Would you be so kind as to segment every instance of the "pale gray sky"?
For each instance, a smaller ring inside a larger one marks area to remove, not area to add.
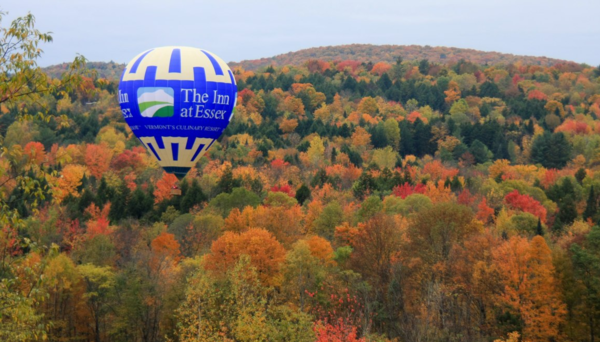
[[[54,42],[43,46],[45,52],[39,64],[44,66],[71,60],[78,52],[92,61],[106,61],[127,62],[140,52],[153,47],[168,45],[194,46],[211,51],[227,61],[236,61],[266,57],[312,47],[355,43],[446,46],[565,59],[597,66],[600,62],[600,0],[415,0],[411,1],[355,0],[211,0],[3,0],[0,9],[10,13],[0,25],[7,26],[9,21],[30,11],[36,16],[38,29],[53,32]]]

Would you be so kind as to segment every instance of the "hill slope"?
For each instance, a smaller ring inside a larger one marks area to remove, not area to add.
[[[228,63],[231,67],[240,66],[247,70],[256,70],[267,66],[300,65],[311,59],[317,59],[329,61],[340,60],[354,60],[362,62],[383,62],[394,63],[400,57],[407,61],[427,59],[432,62],[441,62],[446,63],[463,59],[478,64],[489,64],[514,63],[519,61],[525,64],[534,64],[549,66],[567,61],[545,57],[525,56],[460,48],[423,46],[417,45],[386,45],[352,44],[345,45],[309,48],[265,58]],[[112,62],[90,62],[88,66],[97,71],[97,77],[118,80],[125,65]],[[45,67],[46,72],[53,77],[59,77],[66,69],[67,63]]]
[[[116,63],[116,62],[111,61],[109,62],[89,62],[87,65],[88,68],[96,71],[97,77],[102,78],[113,80],[117,80],[119,79],[124,68],[125,64]],[[49,75],[54,78],[59,78],[67,69],[68,65],[66,62],[61,64],[54,65],[43,68],[45,72]]]
[[[272,57],[253,60],[245,60],[238,63],[231,62],[229,66],[241,66],[247,70],[254,70],[271,65],[277,66],[288,65],[299,65],[311,59],[332,60],[356,60],[362,62],[379,62],[384,61],[390,63],[395,62],[400,55],[404,60],[416,60],[427,59],[432,62],[442,62],[457,61],[462,59],[481,64],[513,63],[520,61],[526,64],[537,64],[547,66],[566,61],[544,57],[523,56],[494,52],[488,52],[469,49],[446,47],[437,47],[414,45],[386,45],[352,44],[346,45],[319,47],[306,49],[279,55]]]

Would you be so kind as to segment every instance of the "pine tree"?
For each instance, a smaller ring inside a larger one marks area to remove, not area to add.
[[[314,187],[321,187],[326,183],[327,183],[329,179],[325,170],[323,169],[319,169],[311,181],[311,186]]]
[[[296,191],[296,193],[295,197],[299,204],[302,205],[306,200],[310,198],[311,194],[311,192],[309,188],[304,184],[302,184],[300,188]]]
[[[218,183],[218,187],[220,191],[220,192],[231,193],[232,189],[241,185],[238,183],[240,183],[238,179],[234,179],[233,176],[232,170],[229,166],[224,172],[222,176],[219,180]],[[183,191],[182,194],[183,196]]]
[[[112,204],[110,209],[109,216],[110,220],[115,223],[124,218],[128,216],[128,203],[130,195],[130,190],[124,182],[119,186],[118,190],[113,197]]]
[[[562,233],[563,229],[563,223],[561,222],[559,214],[558,213],[555,217],[554,222],[552,228],[552,230],[554,234],[558,234]]]
[[[410,184],[410,185],[414,185],[414,183],[412,179],[412,177],[408,169],[406,167],[404,170],[404,174],[403,178],[404,182]]]
[[[420,61],[419,64],[418,69],[419,67],[419,72],[424,75],[428,75],[430,69],[430,65],[428,60],[426,59],[424,59]]]
[[[197,179],[194,179],[191,185],[186,194],[182,198],[180,206],[183,213],[187,213],[192,208],[196,205],[206,201],[207,199],[206,195],[203,192],[199,185]]]
[[[96,204],[100,207],[101,207],[107,202],[112,200],[115,194],[115,193],[114,189],[109,186],[108,185],[104,177],[101,178],[100,184],[97,191],[96,202]]]
[[[461,183],[458,178],[458,176],[454,176],[451,183],[451,190],[454,192],[458,192],[462,190],[463,188],[462,184]]]
[[[95,202],[96,199],[93,193],[87,188],[85,188],[80,198],[79,197],[78,208],[81,214],[82,213],[83,213],[85,209]]]
[[[138,186],[133,193],[127,205],[127,213],[131,216],[135,218],[140,218],[152,209],[152,203],[149,204],[148,200],[146,198],[147,196]]]
[[[588,196],[586,208],[583,214],[583,218],[584,220],[588,220],[590,218],[594,218],[597,212],[597,207],[598,205],[596,197],[593,186],[592,186],[590,190],[589,196]]]
[[[571,158],[572,145],[567,139],[565,135],[561,132],[555,133],[550,133],[546,131],[545,133],[535,138],[532,145],[531,152],[531,158],[533,162],[541,164],[547,168],[563,168]]]
[[[363,172],[357,181],[353,185],[352,189],[355,197],[362,200],[367,195],[372,193],[376,186],[375,181],[369,172]]]
[[[583,291],[579,292],[576,298],[576,302],[572,304],[575,312],[582,312],[583,316],[581,321],[583,325],[587,325],[587,330],[589,335],[586,340],[591,341],[595,340],[600,324],[600,299],[598,295],[600,292],[600,227],[595,225],[587,236],[582,246],[575,242],[571,247],[573,266],[573,273],[578,284],[582,286]]]
[[[475,139],[472,143],[470,149],[469,147],[469,151],[474,157],[476,162],[479,163],[484,163],[491,159],[493,156],[492,152],[487,148],[487,146],[477,139]]]
[[[559,205],[559,211],[558,216],[563,224],[571,224],[577,217],[577,212],[575,203],[572,195],[566,195]]]
[[[585,169],[584,168],[580,168],[575,174],[575,177],[579,184],[582,184],[583,180],[584,180],[587,174]]]
[[[538,218],[538,222],[536,230],[536,235],[538,235],[543,236],[544,234],[541,222],[541,220],[542,219]]]

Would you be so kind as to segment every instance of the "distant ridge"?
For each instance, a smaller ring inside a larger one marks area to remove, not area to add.
[[[96,71],[96,77],[103,78],[111,80],[119,80],[122,72],[126,65],[111,61],[109,62],[89,62],[87,65],[88,68]],[[63,64],[51,65],[42,69],[50,76],[54,78],[59,78],[67,69],[69,63],[61,63]]]
[[[496,52],[489,52],[470,49],[447,47],[437,47],[414,45],[387,45],[352,44],[310,48],[265,58],[228,63],[230,67],[240,66],[247,70],[255,70],[273,65],[273,66],[294,65],[298,66],[312,59],[318,59],[328,61],[354,60],[362,62],[383,62],[394,63],[399,56],[406,61],[427,59],[432,62],[442,63],[455,62],[462,59],[478,64],[512,64],[520,61],[524,64],[533,65],[550,66],[560,63],[578,63],[554,58],[516,55]],[[125,64],[110,62],[88,62],[88,68],[97,70],[97,76],[105,79],[119,80]],[[58,77],[66,70],[67,64],[64,63],[43,68],[51,77]]]
[[[242,61],[238,63],[234,62],[229,63],[230,67],[240,66],[247,70],[256,70],[267,66],[300,65],[311,59],[318,59],[327,61],[344,60],[354,60],[362,62],[383,62],[393,63],[401,56],[406,61],[427,59],[432,62],[444,63],[458,61],[462,59],[478,64],[511,64],[519,61],[525,64],[532,64],[546,66],[551,66],[558,63],[574,63],[563,60],[544,57],[524,56],[495,52],[489,52],[470,49],[446,47],[437,47],[414,45],[382,45],[360,44],[331,46],[310,48],[278,55],[273,57]]]

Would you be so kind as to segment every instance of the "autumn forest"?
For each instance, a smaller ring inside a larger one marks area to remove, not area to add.
[[[0,341],[365,341],[592,341],[600,340],[600,131],[600,67],[555,60],[513,57],[508,61],[483,62],[474,49],[452,57],[447,50],[425,50],[444,58],[422,59],[369,47],[369,60],[334,58],[327,48],[289,57],[287,64],[231,65],[239,89],[234,118],[224,133],[182,181],[162,170],[125,124],[118,102],[117,91],[122,64],[78,62],[42,70],[26,60],[37,58],[34,47],[23,61],[0,61],[17,67],[0,69]],[[18,96],[20,89],[12,88],[21,79],[37,96]],[[181,196],[171,195],[173,185],[181,187]]]

